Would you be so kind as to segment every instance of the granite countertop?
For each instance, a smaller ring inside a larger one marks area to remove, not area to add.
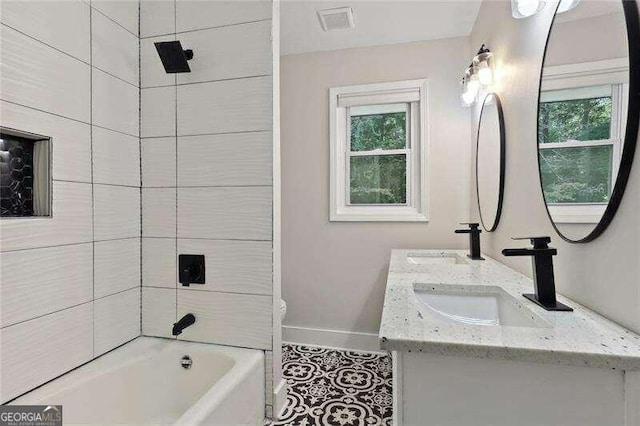
[[[558,295],[558,300],[572,307],[574,312],[549,312],[522,297],[522,293],[533,293],[533,280],[484,255],[485,261],[467,260],[465,251],[443,250],[393,250],[390,261],[384,305],[379,333],[381,347],[386,350],[418,352],[455,356],[513,360],[565,365],[625,370],[640,370],[640,336],[565,297]],[[476,291],[487,285],[499,287],[515,300],[516,307],[543,326],[539,327],[492,326],[443,322],[432,314],[414,294],[414,289],[431,285],[450,285],[458,291]],[[407,255],[412,253],[424,256],[456,257],[459,264],[411,264],[407,262]]]

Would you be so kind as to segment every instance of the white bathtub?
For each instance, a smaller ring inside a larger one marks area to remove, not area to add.
[[[63,424],[124,424],[137,425],[164,424],[187,425],[262,425],[264,420],[264,355],[262,351],[147,337],[141,337],[13,401],[12,404],[30,404],[63,405]],[[188,369],[182,368],[181,359],[185,354],[192,358],[192,366]]]

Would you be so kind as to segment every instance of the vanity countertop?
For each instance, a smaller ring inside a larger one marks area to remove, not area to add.
[[[433,353],[442,355],[526,361],[553,364],[625,370],[640,370],[640,336],[565,297],[558,295],[558,300],[572,307],[574,312],[549,312],[522,297],[522,293],[533,293],[533,280],[484,255],[485,261],[466,260],[466,251],[442,250],[392,250],[379,336],[381,347],[386,350]],[[544,327],[491,326],[470,324],[446,323],[427,313],[414,293],[414,288],[429,287],[429,285],[454,285],[458,291],[476,292],[480,286],[498,286],[508,295],[513,297],[523,312],[529,312],[544,323]],[[457,256],[461,264],[409,264],[406,259],[409,254],[428,256]]]

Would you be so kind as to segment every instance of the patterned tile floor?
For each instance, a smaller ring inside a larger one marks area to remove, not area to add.
[[[367,426],[392,424],[392,368],[390,356],[380,354],[336,350],[325,348],[293,345],[283,345],[283,375],[289,387],[283,418],[272,425],[309,426]]]

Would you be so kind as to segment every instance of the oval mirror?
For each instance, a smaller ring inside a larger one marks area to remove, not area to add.
[[[636,1],[582,1],[576,2],[560,1],[548,37],[541,77],[538,107],[538,160],[541,185],[548,214],[557,232],[566,241],[579,243],[592,241],[604,231],[613,218],[621,200],[629,175],[637,140],[640,106],[640,34]]]
[[[503,198],[505,171],[505,134],[504,121],[501,103],[498,95],[491,93],[484,98],[478,124],[476,154],[476,187],[478,208],[482,225],[486,231],[491,232],[497,228],[501,214]]]

